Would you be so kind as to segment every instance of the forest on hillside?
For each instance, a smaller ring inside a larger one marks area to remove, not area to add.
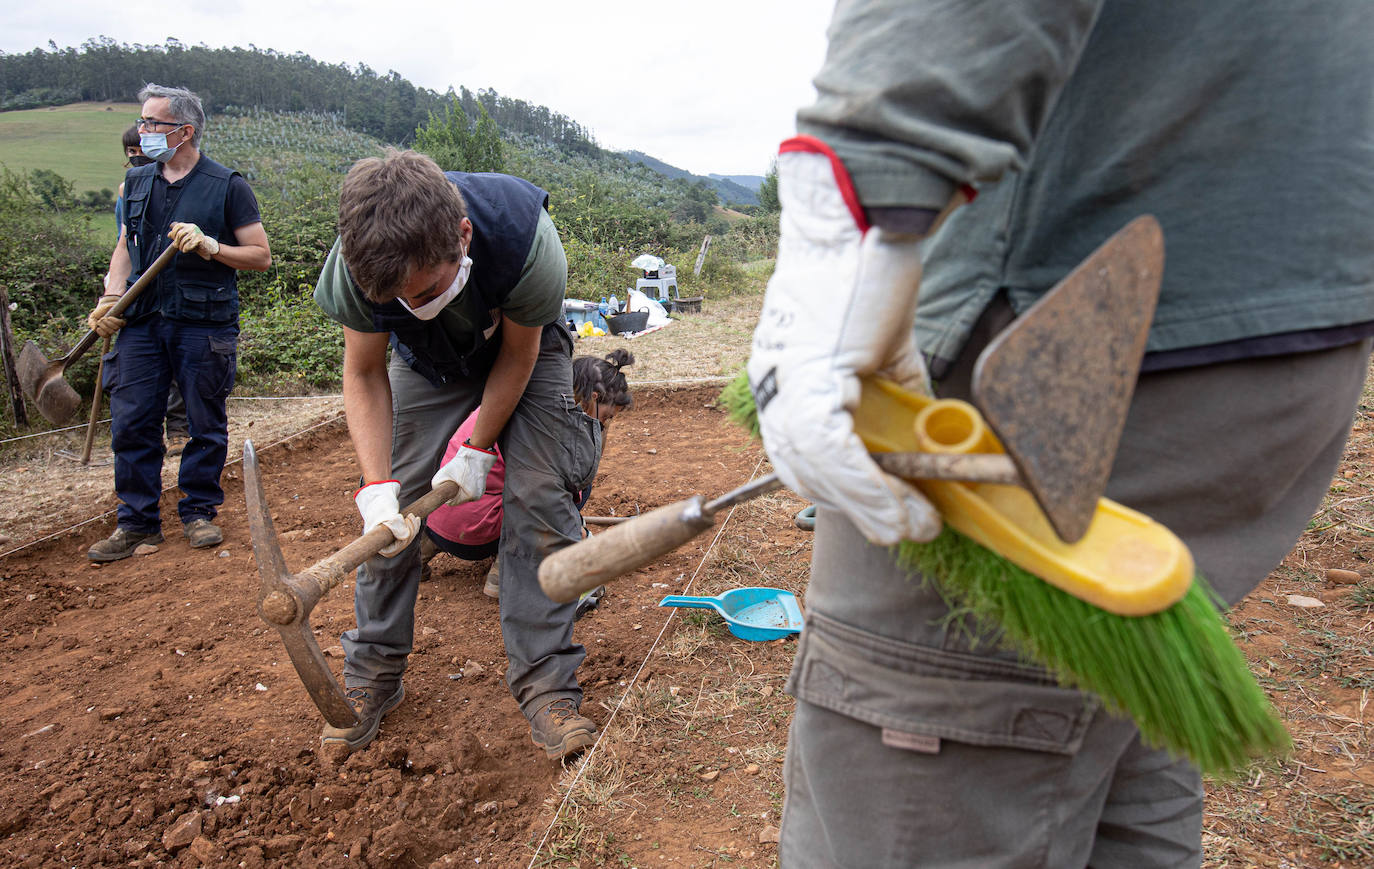
[[[55,43],[23,53],[0,53],[0,111],[91,101],[134,101],[143,83],[152,82],[187,87],[200,95],[211,115],[236,107],[254,107],[267,110],[324,112],[337,115],[344,127],[395,144],[407,144],[429,115],[456,101],[471,118],[477,116],[479,103],[504,132],[529,136],[572,150],[589,151],[597,149],[590,132],[575,121],[548,108],[486,90],[474,92],[462,87],[443,94],[416,86],[394,71],[381,74],[365,65],[324,64],[303,53],[285,54],[270,49],[187,46],[172,38],[160,45],[123,44],[102,36],[88,40],[79,47],[59,48]]]

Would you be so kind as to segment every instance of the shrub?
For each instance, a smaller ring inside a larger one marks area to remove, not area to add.
[[[240,322],[239,379],[245,388],[293,391],[301,385],[320,388],[336,386],[342,377],[343,330],[327,317],[313,300],[314,281],[319,269],[296,268],[290,275],[280,274],[252,298],[244,300]]]

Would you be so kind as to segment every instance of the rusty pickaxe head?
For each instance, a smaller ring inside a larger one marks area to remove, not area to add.
[[[245,440],[243,457],[245,497],[254,554],[261,580],[258,607],[259,616],[278,630],[292,662],[311,697],[330,725],[341,728],[354,727],[359,721],[338,682],[332,674],[313,635],[309,618],[318,601],[356,568],[396,540],[386,525],[379,525],[300,573],[292,574],[287,569],[267,504],[254,445]],[[447,480],[416,501],[401,510],[422,519],[459,493],[457,484]]]
[[[327,572],[322,575],[319,569],[328,559],[299,574],[291,575],[287,569],[266,499],[255,449],[251,441],[245,441],[243,457],[245,495],[254,555],[261,581],[257,608],[261,617],[278,631],[294,666],[314,702],[330,725],[341,728],[354,727],[358,719],[342,688],[333,675],[312,632],[309,619],[315,605],[338,580],[342,572],[330,583]]]

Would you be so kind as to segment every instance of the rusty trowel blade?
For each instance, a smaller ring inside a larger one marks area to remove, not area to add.
[[[51,363],[32,341],[25,341],[16,362],[16,373],[23,392],[36,406],[42,416],[54,424],[61,424],[70,420],[79,408],[82,399],[64,378],[65,358]]]
[[[1107,483],[1128,411],[1159,291],[1164,257],[1162,230],[1156,220],[1148,215],[1133,220],[1091,254],[985,349],[974,368],[973,398],[1020,471],[1026,485],[1060,538],[1072,544],[1086,533]]]

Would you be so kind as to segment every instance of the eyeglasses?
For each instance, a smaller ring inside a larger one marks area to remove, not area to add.
[[[184,125],[182,122],[174,121],[165,121],[149,118],[144,118],[140,117],[136,119],[136,123],[139,129],[161,126],[175,127]]]

